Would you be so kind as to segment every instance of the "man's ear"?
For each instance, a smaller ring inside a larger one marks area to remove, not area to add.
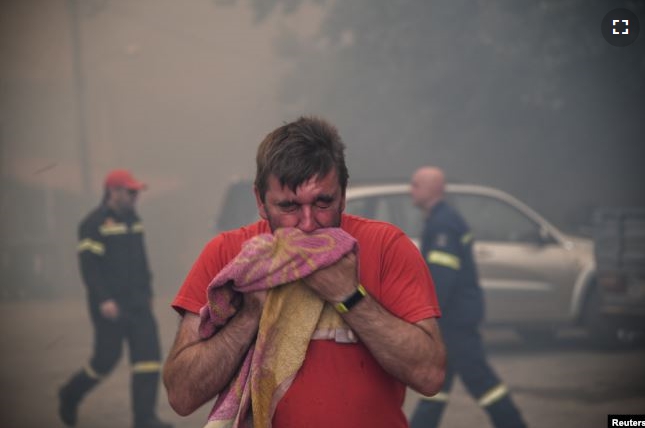
[[[258,190],[256,186],[254,186],[254,192],[256,200],[256,203],[260,217],[265,220],[269,219],[268,218],[266,211],[265,205],[262,201]]]

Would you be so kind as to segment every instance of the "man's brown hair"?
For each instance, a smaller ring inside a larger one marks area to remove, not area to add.
[[[347,185],[349,176],[344,155],[345,146],[336,128],[325,120],[315,117],[301,117],[295,121],[284,125],[274,130],[265,137],[258,148],[256,160],[256,172],[255,185],[263,203],[267,192],[269,175],[274,175],[283,187],[287,186],[294,193],[298,187],[310,179],[316,177],[321,178],[327,175],[335,168],[337,173],[343,196]]]

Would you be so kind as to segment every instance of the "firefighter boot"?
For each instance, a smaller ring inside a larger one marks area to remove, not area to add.
[[[132,376],[132,399],[135,424],[135,428],[172,428],[172,425],[158,419],[155,413],[159,375],[158,371],[150,373],[134,373]]]
[[[60,418],[65,425],[72,427],[76,425],[78,407],[82,399],[99,381],[97,378],[89,376],[85,370],[80,370],[64,385],[60,388],[58,393],[59,397],[59,406],[58,410]]]
[[[432,398],[426,398],[424,399],[420,399],[410,422],[410,428],[433,428],[438,427],[444,410],[446,405],[446,401],[433,400]]]
[[[487,411],[487,412],[495,428],[525,428],[526,424],[517,408],[509,395],[506,395],[501,399],[483,408]]]

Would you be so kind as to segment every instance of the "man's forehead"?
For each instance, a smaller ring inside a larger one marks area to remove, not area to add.
[[[326,192],[333,191],[340,186],[337,175],[334,170],[321,178],[318,174],[305,180],[296,187],[295,192],[296,194],[305,189],[320,189]],[[283,185],[281,184],[279,179],[274,175],[269,175],[269,190],[278,191],[292,194],[294,193],[287,182]]]

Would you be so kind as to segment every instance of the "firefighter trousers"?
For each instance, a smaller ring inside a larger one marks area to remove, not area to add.
[[[94,330],[94,342],[93,353],[88,364],[74,375],[62,388],[63,396],[71,403],[78,404],[84,396],[112,371],[121,358],[124,342],[127,342],[131,369],[131,401],[135,424],[154,418],[161,367],[160,348],[157,327],[151,308],[147,305],[142,305],[134,310],[120,310],[119,320],[108,320],[101,315],[98,305],[90,304],[90,314]]]
[[[441,326],[448,355],[446,377],[441,392],[431,397],[423,397],[419,402],[411,420],[410,428],[423,428],[438,427],[449,396],[455,376],[459,376],[469,393],[487,413],[493,425],[498,428],[506,427],[521,428],[526,426],[506,387],[489,364],[486,357],[481,336],[476,326]]]

